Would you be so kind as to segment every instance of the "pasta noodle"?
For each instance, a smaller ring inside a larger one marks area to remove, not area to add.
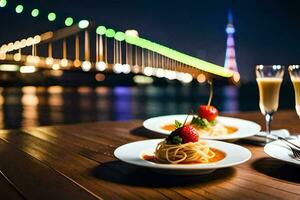
[[[191,142],[183,144],[169,144],[165,141],[161,141],[156,148],[155,152],[155,156],[159,162],[166,163],[176,164],[181,163],[205,163],[209,162],[209,159],[213,158],[216,154],[209,148],[205,141]]]

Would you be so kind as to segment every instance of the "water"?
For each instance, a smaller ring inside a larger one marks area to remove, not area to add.
[[[199,104],[206,104],[208,97],[208,88],[202,85],[190,86],[179,86],[172,85],[165,87],[150,86],[136,87],[63,87],[59,86],[43,87],[12,87],[0,88],[0,128],[11,129],[9,128],[29,127],[43,125],[63,124],[85,122],[109,120],[119,120],[144,119],[155,116],[170,114],[187,113],[193,110],[196,111]],[[239,88],[227,86],[215,88],[215,94],[213,100],[213,104],[222,112],[254,111],[259,109],[258,104],[258,98],[257,87],[254,83],[253,85],[244,85]],[[282,86],[281,92],[280,109],[294,109],[294,99],[292,87],[290,85]]]

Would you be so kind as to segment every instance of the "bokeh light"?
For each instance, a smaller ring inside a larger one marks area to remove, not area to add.
[[[95,80],[99,82],[106,80],[105,79],[105,75],[101,73],[97,73],[95,76]]]
[[[48,20],[50,21],[54,21],[56,18],[56,14],[53,12],[52,12],[48,14]]]
[[[39,14],[39,10],[37,9],[33,9],[31,13],[32,17],[37,17]]]
[[[22,13],[24,9],[23,5],[19,4],[20,5],[17,5],[15,9],[16,13],[20,14],[21,13]]]
[[[6,6],[7,4],[7,0],[0,0],[0,7],[2,7],[2,8]]]
[[[81,29],[84,29],[88,27],[89,25],[89,21],[87,20],[82,20],[78,23],[78,27]]]
[[[73,25],[73,21],[74,22],[72,17],[67,17],[65,20],[65,25],[68,26],[69,26]]]
[[[106,27],[104,26],[98,26],[96,30],[96,33],[100,35],[104,35],[106,32]]]

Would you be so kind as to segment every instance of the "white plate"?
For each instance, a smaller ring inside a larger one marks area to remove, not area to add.
[[[153,139],[151,140],[146,140],[134,142],[123,145],[119,147],[114,151],[114,155],[120,160],[130,164],[150,168],[160,173],[171,174],[183,175],[190,174],[206,174],[211,172],[217,169],[222,168],[228,167],[240,164],[247,161],[251,158],[251,152],[247,149],[241,146],[229,143],[213,140],[206,140],[209,146],[210,147],[215,148],[224,152],[225,154],[225,158],[217,162],[206,164],[160,164],[144,160],[142,157],[143,154],[153,154],[158,143],[164,139]]]
[[[216,121],[218,121],[224,125],[234,127],[238,129],[235,133],[230,134],[222,136],[201,136],[201,138],[205,139],[226,140],[231,140],[249,137],[254,135],[258,133],[261,129],[260,125],[251,121],[235,118],[218,116]],[[178,115],[169,115],[151,118],[144,121],[143,125],[146,129],[163,134],[168,135],[172,132],[171,131],[167,131],[161,128],[163,125],[170,124],[174,124],[175,120],[179,121],[183,123],[187,116],[186,114],[184,115],[180,114]],[[189,119],[192,117],[190,115]]]
[[[289,148],[284,143],[279,140],[268,143],[268,144],[265,145],[264,149],[265,153],[274,158],[294,164],[299,165],[300,165],[300,161],[293,159],[293,154]],[[295,143],[299,145],[300,143],[298,139],[298,141],[294,140],[288,140]]]

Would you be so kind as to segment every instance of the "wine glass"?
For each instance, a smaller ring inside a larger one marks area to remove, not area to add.
[[[300,117],[300,66],[298,65],[292,65],[288,67],[289,71],[290,77],[294,87],[295,99],[295,105],[296,111],[299,117]]]
[[[265,117],[266,123],[266,132],[268,136],[271,132],[271,124],[273,116],[273,114],[277,111],[279,103],[279,96],[280,88],[282,81],[284,73],[284,66],[278,65],[257,65],[256,68],[256,80],[258,84],[259,92],[259,106],[262,113]]]

